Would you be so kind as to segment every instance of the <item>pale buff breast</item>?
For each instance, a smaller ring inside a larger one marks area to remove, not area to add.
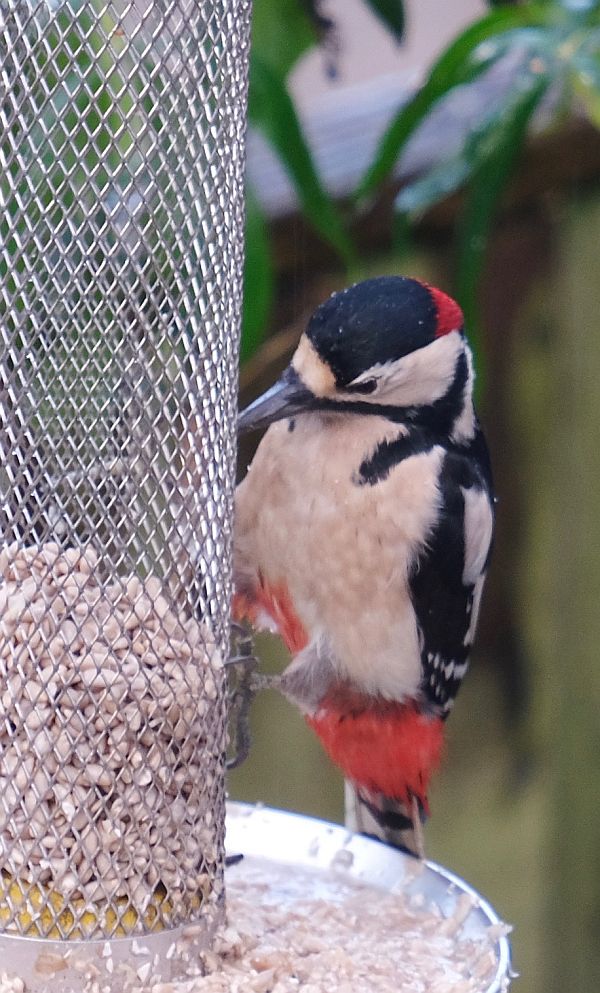
[[[367,690],[397,699],[415,693],[420,677],[419,645],[416,623],[407,588],[407,574],[421,540],[435,522],[440,504],[436,481],[442,454],[441,449],[405,460],[375,486],[355,484],[361,462],[373,452],[380,441],[397,437],[401,428],[381,418],[301,416],[297,418],[295,430],[290,434],[286,421],[272,426],[264,437],[246,479],[239,485],[236,502],[236,576],[241,585],[252,585],[260,571],[271,584],[285,583],[312,644],[320,642],[342,675]]]

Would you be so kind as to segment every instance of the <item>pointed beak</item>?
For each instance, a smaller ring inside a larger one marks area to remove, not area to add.
[[[243,433],[253,430],[259,430],[275,422],[310,410],[315,397],[304,385],[291,365],[273,386],[242,411],[238,417],[238,432]]]

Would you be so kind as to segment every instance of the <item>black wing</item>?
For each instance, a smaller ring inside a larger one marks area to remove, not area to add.
[[[465,452],[453,451],[445,455],[440,477],[442,504],[439,518],[409,576],[409,584],[420,633],[423,673],[421,692],[425,702],[444,717],[449,713],[455,696],[467,669],[468,656],[475,631],[480,600],[490,555],[493,533],[494,510],[491,478],[485,443],[479,433],[476,441]]]

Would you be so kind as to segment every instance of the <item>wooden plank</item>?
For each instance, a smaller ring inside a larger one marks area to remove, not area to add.
[[[554,533],[546,537],[555,546],[553,625],[556,651],[546,661],[545,677],[549,687],[548,729],[551,779],[551,806],[548,827],[548,855],[544,867],[548,882],[548,962],[547,991],[560,993],[570,990],[586,993],[600,989],[600,731],[600,255],[598,251],[600,224],[600,204],[597,199],[581,201],[574,209],[561,243],[562,260],[557,270],[556,304],[558,325],[555,408],[548,412],[554,431]]]

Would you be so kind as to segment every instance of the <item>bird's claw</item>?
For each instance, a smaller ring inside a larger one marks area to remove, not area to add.
[[[253,653],[252,637],[243,626],[233,623],[231,627],[232,653],[225,663],[227,672],[231,674],[229,686],[229,708],[231,719],[232,754],[227,758],[227,769],[233,769],[243,763],[249,754],[250,746],[249,710],[254,696],[265,689],[281,689],[281,679],[280,675],[269,675],[257,672],[258,661]]]

